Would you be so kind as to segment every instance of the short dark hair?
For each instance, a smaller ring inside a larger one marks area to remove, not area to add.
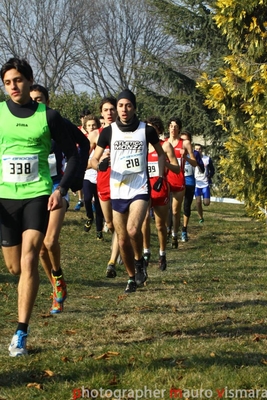
[[[182,121],[177,117],[171,117],[168,122],[168,127],[170,126],[171,122],[176,122],[176,123],[179,127],[180,131],[182,128]]]
[[[163,134],[164,132],[164,126],[162,121],[160,117],[156,116],[151,116],[145,120],[145,122],[157,128],[160,134]]]
[[[112,97],[104,97],[101,101],[99,107],[101,113],[102,111],[103,105],[107,103],[111,103],[116,109],[117,105],[117,100],[116,98],[111,96]]]
[[[190,132],[186,131],[182,131],[181,133],[180,131],[180,137],[182,135],[186,135],[187,136],[189,141],[192,142],[192,134]]]
[[[46,103],[49,99],[49,94],[47,89],[43,86],[39,84],[35,84],[30,87],[30,92],[34,91],[38,91],[44,94],[46,101]]]
[[[84,108],[80,113],[80,118],[82,118],[90,114],[91,114],[91,112],[88,108]]]
[[[31,67],[29,63],[24,59],[15,58],[11,58],[2,66],[1,71],[1,78],[3,83],[5,73],[11,69],[15,69],[23,75],[28,81],[33,80],[33,72]]]

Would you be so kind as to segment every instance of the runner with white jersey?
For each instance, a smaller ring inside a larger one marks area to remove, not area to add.
[[[126,89],[118,95],[117,104],[118,117],[116,121],[102,131],[98,141],[94,156],[91,161],[94,168],[101,170],[106,170],[110,164],[111,171],[110,176],[110,193],[112,207],[113,223],[118,236],[118,240],[121,256],[127,271],[129,278],[125,291],[127,293],[135,292],[137,285],[141,285],[146,281],[147,277],[146,269],[143,254],[143,241],[141,229],[144,218],[149,204],[150,192],[149,180],[147,168],[147,155],[148,143],[152,144],[158,153],[159,157],[159,177],[153,188],[160,191],[163,183],[163,179],[165,162],[165,155],[159,142],[158,136],[154,128],[140,121],[136,115],[136,99],[134,94],[130,90]],[[99,162],[104,150],[108,145],[110,148],[110,158],[109,156]]]
[[[195,150],[199,152],[203,162],[205,169],[203,173],[199,167],[195,168],[195,174],[196,184],[195,193],[197,210],[199,217],[199,223],[202,224],[204,223],[202,203],[202,196],[203,198],[203,206],[210,206],[210,185],[212,182],[211,180],[215,173],[214,166],[212,160],[209,156],[204,155],[202,151],[202,144],[195,144]]]

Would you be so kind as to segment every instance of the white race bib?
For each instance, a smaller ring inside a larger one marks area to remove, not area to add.
[[[149,176],[150,178],[154,177],[158,177],[159,175],[159,170],[158,163],[157,161],[153,162],[149,161],[148,164],[148,168]]]
[[[184,175],[186,176],[190,176],[194,175],[194,168],[190,163],[186,162],[184,170]]]
[[[142,172],[144,169],[144,158],[142,154],[135,153],[125,156],[121,157],[120,161],[122,174],[130,174]]]
[[[56,157],[54,153],[50,154],[49,153],[48,159],[50,174],[51,177],[53,177],[57,175],[57,166]]]
[[[15,183],[20,182],[31,182],[39,180],[38,171],[39,160],[37,155],[14,156],[10,155],[2,155],[2,174],[3,182],[11,182]]]

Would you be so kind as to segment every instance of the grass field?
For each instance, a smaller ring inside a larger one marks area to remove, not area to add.
[[[149,278],[147,285],[131,295],[124,295],[127,277],[123,266],[119,266],[117,279],[105,279],[105,271],[110,252],[111,236],[104,232],[105,242],[96,241],[95,227],[88,233],[84,232],[85,211],[73,212],[76,198],[72,197],[70,210],[67,214],[61,235],[62,255],[62,265],[68,285],[68,296],[63,314],[53,316],[49,315],[51,288],[41,268],[41,283],[30,325],[31,330],[28,339],[29,357],[14,358],[8,357],[8,346],[15,329],[17,320],[16,292],[17,278],[8,274],[1,256],[0,261],[0,327],[0,400],[26,400],[31,399],[68,400],[80,398],[140,399],[199,398],[267,398],[267,299],[266,290],[267,280],[266,223],[252,220],[246,216],[242,205],[212,203],[209,208],[205,208],[205,224],[200,226],[194,208],[189,227],[189,242],[179,244],[179,250],[167,248],[168,271],[162,272],[157,268],[158,250],[156,231],[152,221],[152,260],[148,268]]]

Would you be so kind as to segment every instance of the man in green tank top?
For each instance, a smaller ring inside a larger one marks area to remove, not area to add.
[[[39,254],[46,230],[50,211],[62,207],[62,198],[66,193],[72,183],[78,163],[78,156],[75,144],[60,114],[43,104],[39,104],[33,101],[30,96],[30,88],[33,83],[33,75],[31,67],[26,60],[11,58],[1,67],[1,78],[10,100],[0,103],[0,207],[1,229],[1,243],[4,259],[7,267],[12,274],[19,275],[18,294],[18,324],[9,348],[9,354],[14,357],[27,354],[26,342],[28,326],[39,286],[38,262]],[[67,168],[56,190],[51,195],[52,185],[48,161],[52,138],[56,141],[68,159]]]

